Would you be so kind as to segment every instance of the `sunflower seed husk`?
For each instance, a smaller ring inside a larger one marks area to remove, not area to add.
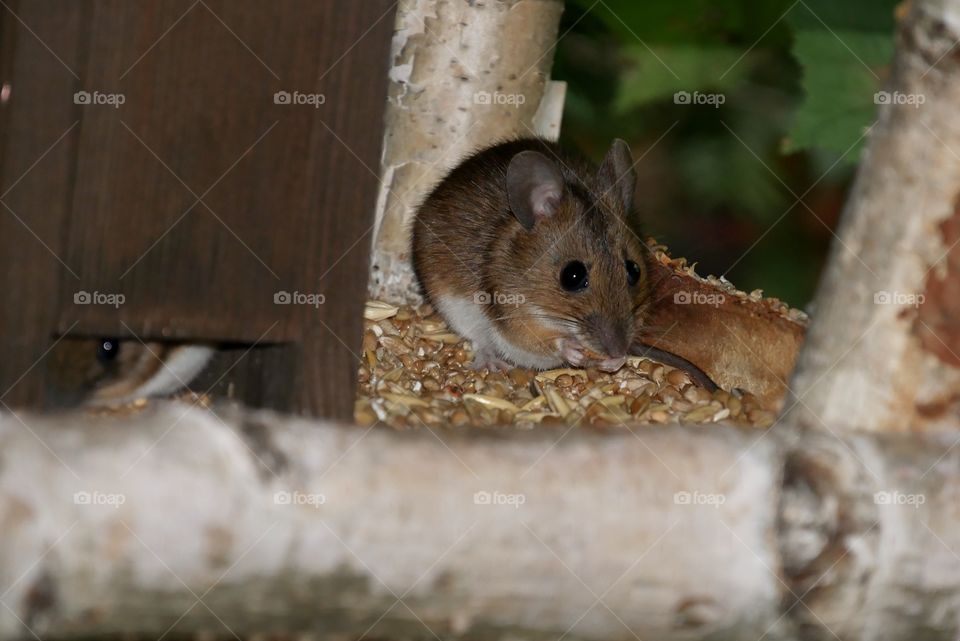
[[[509,401],[493,396],[482,394],[465,394],[463,397],[464,401],[474,402],[487,407],[506,410],[512,412],[520,411],[518,407]]]
[[[378,321],[393,317],[398,313],[399,308],[393,305],[379,301],[367,301],[364,311],[364,318],[369,321]]]

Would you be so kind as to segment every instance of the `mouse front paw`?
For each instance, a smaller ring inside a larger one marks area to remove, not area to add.
[[[558,347],[561,357],[568,363],[576,367],[583,367],[589,364],[589,360],[582,345],[578,341],[567,339],[560,339]]]
[[[491,348],[481,348],[475,354],[473,359],[469,365],[470,369],[477,370],[487,369],[491,372],[499,371],[503,372],[512,369],[512,364],[504,359]]]

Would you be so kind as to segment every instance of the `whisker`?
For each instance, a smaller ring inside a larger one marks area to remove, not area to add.
[[[518,312],[516,313],[495,317],[494,320],[531,319],[539,319],[553,321],[569,326],[578,327],[581,322],[571,317],[538,313]]]

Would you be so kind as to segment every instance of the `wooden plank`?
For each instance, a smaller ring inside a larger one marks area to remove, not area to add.
[[[0,364],[0,399],[8,408],[41,404],[44,394],[45,355],[52,343],[58,305],[77,288],[63,245],[66,219],[72,192],[78,113],[72,97],[80,82],[74,75],[81,66],[83,33],[89,7],[88,2],[52,3],[24,1],[7,3],[0,11],[0,82],[8,84],[9,100],[0,103],[1,159],[0,170],[0,324],[5,349]]]
[[[241,344],[223,345],[217,352],[209,365],[189,387],[196,392],[211,395],[220,400],[241,401],[250,406],[285,411],[293,408],[296,397],[292,382],[297,379],[300,366],[299,348],[292,343],[253,346]]]
[[[351,3],[351,11],[336,15],[340,26],[357,45],[333,66],[324,66],[317,84],[327,87],[337,105],[321,128],[315,129],[312,148],[323,151],[313,156],[316,198],[328,212],[313,229],[311,245],[319,250],[308,255],[311,273],[316,275],[319,287],[326,297],[324,308],[328,315],[313,314],[306,307],[301,342],[301,373],[303,377],[297,406],[302,412],[315,415],[328,415],[321,409],[326,402],[337,410],[329,415],[352,421],[357,371],[360,357],[363,327],[362,318],[369,272],[369,257],[383,130],[383,117],[387,91],[386,74],[390,40],[393,29],[395,2]],[[324,179],[336,167],[349,168],[350,180],[329,181]],[[347,212],[365,212],[366,216],[356,217]],[[331,58],[336,49],[327,44]]]
[[[386,89],[386,64],[395,4],[386,0],[312,2],[287,0],[267,4],[255,0],[211,1],[170,0],[136,3],[102,0],[93,3],[89,55],[82,73],[88,92],[122,96],[122,104],[85,105],[67,259],[75,267],[85,292],[122,295],[123,305],[78,305],[62,310],[57,328],[92,334],[123,335],[129,331],[140,337],[223,340],[245,343],[308,342],[299,348],[304,368],[296,374],[298,408],[318,415],[350,417],[359,344]],[[323,304],[274,304],[277,292],[312,296]],[[276,104],[275,93],[286,91],[297,104]]]

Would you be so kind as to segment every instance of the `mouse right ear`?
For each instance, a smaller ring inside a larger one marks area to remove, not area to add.
[[[516,154],[509,163],[506,175],[506,183],[509,206],[517,219],[525,229],[531,230],[537,221],[555,214],[559,206],[564,190],[563,178],[557,164],[539,152],[528,150]]]
[[[627,213],[632,212],[634,207],[634,197],[636,185],[636,175],[634,169],[635,164],[628,144],[621,139],[615,139],[600,166],[598,174],[602,185],[618,199]]]

